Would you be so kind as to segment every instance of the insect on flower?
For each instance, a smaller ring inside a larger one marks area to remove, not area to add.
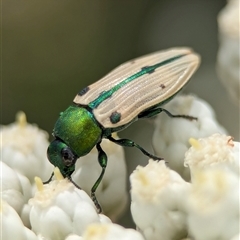
[[[51,163],[59,168],[63,176],[67,178],[76,186],[80,188],[72,179],[71,176],[75,169],[75,164],[77,159],[89,153],[94,146],[98,151],[98,162],[102,168],[102,172],[91,189],[91,197],[96,206],[98,213],[102,211],[95,195],[95,192],[103,177],[107,164],[107,156],[101,147],[101,142],[104,137],[115,143],[127,147],[136,147],[144,154],[152,159],[159,160],[164,159],[156,156],[149,153],[140,146],[131,140],[127,139],[116,139],[112,137],[112,133],[120,131],[126,128],[131,124],[139,119],[152,117],[163,111],[171,117],[181,117],[192,120],[194,117],[182,115],[174,115],[161,107],[175,96],[189,80],[198,67],[200,62],[200,57],[189,48],[174,48],[168,50],[156,52],[127,62],[121,65],[100,80],[85,88],[80,91],[73,100],[73,104],[60,114],[53,131],[54,140],[50,143],[47,152],[48,158]],[[51,181],[53,174],[48,181],[44,183],[47,183]]]

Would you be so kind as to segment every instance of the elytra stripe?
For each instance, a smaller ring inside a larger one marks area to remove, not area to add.
[[[92,109],[96,108],[105,100],[111,97],[113,94],[115,92],[128,83],[136,79],[141,76],[146,74],[150,74],[154,72],[154,70],[160,67],[168,64],[186,55],[187,54],[181,54],[183,55],[179,55],[166,60],[151,66],[145,66],[138,72],[122,81],[112,88],[110,90],[102,92],[97,98],[88,104],[88,106]]]

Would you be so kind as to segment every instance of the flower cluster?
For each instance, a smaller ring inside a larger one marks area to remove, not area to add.
[[[123,149],[107,140],[103,140],[102,148],[107,152],[110,162],[106,175],[97,192],[104,211],[109,217],[102,214],[98,214],[95,206],[92,200],[87,193],[100,174],[101,169],[98,165],[95,149],[87,156],[82,158],[76,168],[76,172],[73,177],[83,190],[78,189],[70,182],[66,179],[64,179],[57,168],[54,171],[55,180],[47,184],[43,184],[41,179],[47,180],[51,174],[54,168],[49,162],[46,156],[46,151],[49,144],[46,133],[34,125],[27,123],[25,114],[21,112],[17,116],[17,122],[1,128],[2,143],[1,146],[1,213],[2,239],[22,239],[26,240],[30,239],[81,239],[79,237],[84,235],[85,230],[92,224],[103,223],[110,224],[111,220],[116,220],[123,212],[127,203],[126,178],[126,169]],[[139,236],[135,239],[142,239],[140,234],[133,230],[129,231],[106,225],[105,230],[107,228],[111,237],[111,232],[120,232],[124,236]],[[11,230],[14,224],[14,231]]]
[[[127,229],[112,223],[111,219],[115,221],[124,210],[127,202],[126,181],[126,170],[123,149],[107,140],[103,141],[103,148],[109,156],[109,169],[97,193],[100,202],[103,206],[104,214],[98,214],[95,206],[88,194],[91,187],[101,170],[96,161],[96,149],[87,156],[78,160],[74,179],[84,190],[77,189],[69,180],[63,178],[57,167],[54,171],[55,179],[48,184],[43,184],[41,178],[46,178],[45,170],[50,175],[53,168],[48,162],[45,156],[46,148],[48,144],[46,133],[34,126],[27,123],[23,113],[17,116],[17,123],[2,127],[1,132],[3,138],[1,166],[2,197],[1,208],[1,218],[3,230],[2,239],[31,239],[86,239],[137,239],[158,240],[160,235],[163,240],[177,239],[181,240],[186,238],[193,239],[233,239],[238,237],[239,209],[239,152],[240,144],[233,141],[232,137],[221,134],[212,134],[212,131],[226,132],[217,122],[210,106],[200,99],[192,96],[179,96],[165,107],[171,111],[181,114],[197,116],[198,120],[191,121],[187,119],[169,119],[165,122],[164,115],[156,119],[153,141],[156,150],[160,150],[162,145],[171,149],[162,154],[171,153],[166,160],[158,161],[149,160],[149,164],[145,167],[138,166],[130,176],[131,188],[131,213],[138,230]],[[22,165],[12,163],[20,160]],[[13,223],[16,231],[10,230]],[[184,154],[180,149],[188,149]],[[193,112],[197,105],[198,112]],[[170,158],[170,156],[178,156],[178,158]],[[41,148],[42,154],[38,153]],[[186,133],[187,124],[189,125]],[[175,129],[178,133],[171,130]]]
[[[131,210],[133,218],[140,232],[144,235],[145,239],[156,240],[161,236],[164,240],[181,239],[188,236],[191,239],[207,240],[216,239],[230,239],[239,234],[239,219],[240,215],[239,206],[239,170],[240,142],[233,142],[231,137],[219,134],[215,134],[209,137],[200,139],[189,139],[192,146],[186,153],[184,163],[190,169],[191,177],[191,183],[187,182],[176,172],[167,167],[164,161],[155,162],[151,159],[146,167],[139,167],[131,174],[131,183],[132,187],[131,194]]]

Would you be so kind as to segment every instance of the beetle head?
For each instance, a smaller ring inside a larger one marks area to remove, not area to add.
[[[78,157],[71,149],[70,147],[65,144],[65,143],[58,139],[55,139],[55,140],[51,142],[48,148],[47,153],[48,158],[51,163],[56,167],[58,167],[61,173],[64,177],[70,177],[73,172],[74,172],[75,168],[75,164]]]

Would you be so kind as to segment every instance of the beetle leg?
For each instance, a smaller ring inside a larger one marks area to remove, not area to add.
[[[186,115],[174,115],[165,109],[161,108],[158,108],[154,109],[150,109],[143,112],[138,115],[138,118],[149,118],[154,116],[162,112],[165,112],[169,117],[174,118],[182,118],[187,119],[191,121],[193,120],[197,120],[197,118],[192,116]]]
[[[96,147],[98,151],[98,161],[101,167],[102,167],[102,171],[99,177],[93,186],[91,190],[91,197],[97,209],[98,213],[101,213],[102,211],[102,209],[96,197],[95,193],[97,188],[102,180],[102,179],[104,175],[107,164],[107,156],[105,152],[102,149],[100,145],[100,143],[99,142],[96,146]]]
[[[111,136],[108,136],[108,139],[113,142],[121,146],[128,147],[135,147],[139,149],[142,153],[150,158],[154,159],[155,160],[162,160],[165,158],[161,158],[153,155],[148,152],[139,145],[134,142],[134,141],[127,139],[115,139]]]
[[[76,184],[72,179],[71,176],[67,176],[68,180],[77,188],[81,190],[81,187]]]

